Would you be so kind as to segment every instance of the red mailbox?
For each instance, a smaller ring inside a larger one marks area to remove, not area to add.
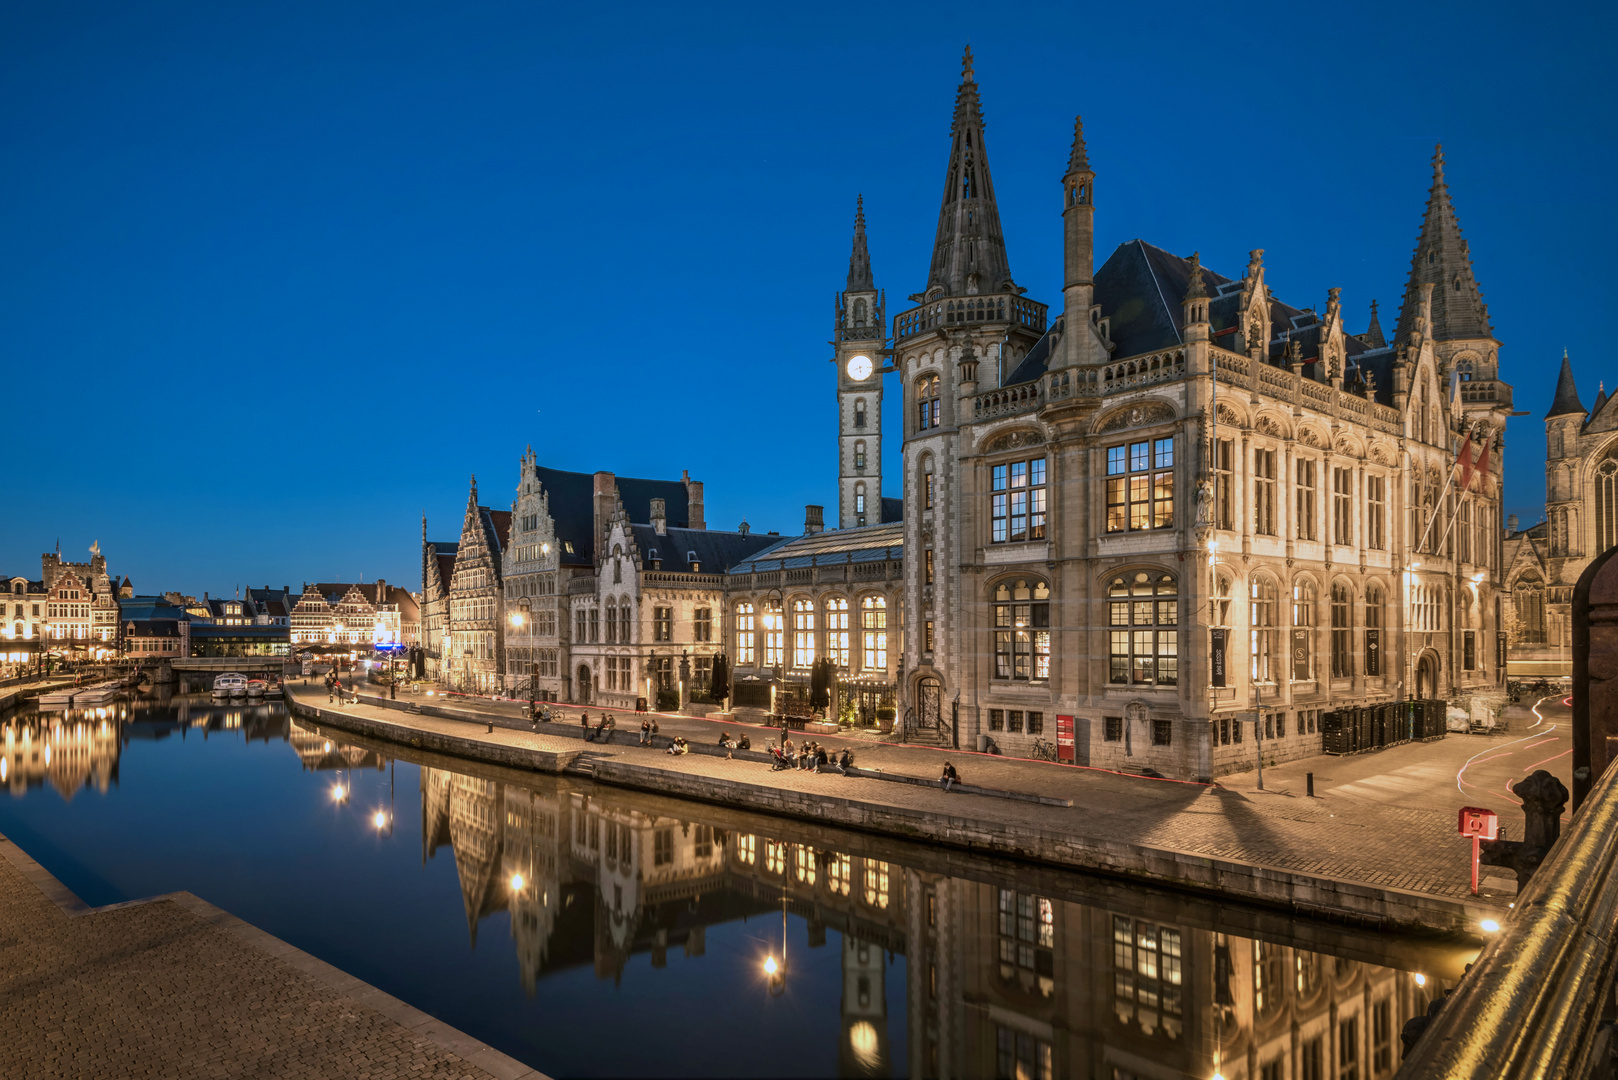
[[[1459,812],[1458,832],[1463,837],[1474,837],[1480,840],[1495,840],[1498,836],[1498,816],[1494,811],[1482,808],[1464,807]]]
[[[1484,808],[1464,807],[1459,810],[1458,821],[1458,831],[1460,836],[1470,838],[1472,842],[1471,881],[1471,893],[1477,896],[1480,858],[1480,842],[1484,840],[1494,840],[1498,838],[1498,816],[1494,811]]]

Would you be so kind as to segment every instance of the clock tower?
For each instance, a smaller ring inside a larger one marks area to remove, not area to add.
[[[857,206],[852,251],[846,289],[836,296],[834,338],[839,418],[839,479],[838,528],[849,528],[881,523],[881,377],[887,368],[884,296],[874,285],[866,238],[862,196]]]

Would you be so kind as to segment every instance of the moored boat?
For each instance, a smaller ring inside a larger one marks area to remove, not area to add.
[[[40,705],[66,705],[71,704],[76,691],[72,688],[65,688],[41,695],[37,700]]]
[[[245,696],[247,687],[247,679],[242,674],[232,672],[221,674],[215,678],[213,686],[213,696],[218,697],[240,697]]]
[[[266,680],[258,679],[252,679],[247,681],[245,689],[246,695],[251,698],[260,698],[264,696],[267,688]]]
[[[74,704],[79,706],[104,704],[118,695],[123,689],[123,680],[114,680],[80,690],[72,696]]]

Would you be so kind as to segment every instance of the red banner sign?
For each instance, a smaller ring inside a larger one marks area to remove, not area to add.
[[[1058,715],[1056,719],[1057,723],[1057,748],[1059,761],[1073,762],[1075,758],[1075,745],[1074,718],[1069,715]]]

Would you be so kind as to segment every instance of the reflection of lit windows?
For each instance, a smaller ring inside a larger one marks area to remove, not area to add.
[[[813,850],[804,846],[797,846],[794,850],[794,874],[797,881],[807,885],[814,885],[817,876]]]
[[[832,854],[829,859],[827,867],[828,875],[828,890],[835,895],[847,896],[850,891],[852,875],[851,862],[851,857],[845,854]]]
[[[866,861],[865,865],[863,894],[865,903],[870,906],[885,909],[889,901],[889,863]]]
[[[997,1080],[1051,1080],[1054,1074],[1051,1044],[1028,1033],[997,1025]]]
[[[696,825],[693,829],[693,852],[696,858],[702,859],[711,857],[713,853],[713,827],[708,825]]]
[[[750,834],[738,837],[736,849],[738,861],[746,865],[754,865],[756,858],[756,848],[757,840],[756,836]]]
[[[1280,948],[1259,940],[1253,940],[1253,973],[1255,1008],[1259,1018],[1268,1018],[1280,1008],[1284,999],[1284,961]]]
[[[1041,994],[1048,996],[1054,992],[1054,908],[1049,899],[1001,889],[999,893],[998,921],[1000,974],[1003,979],[1017,978],[1020,971],[1024,978],[1035,978]]]
[[[778,842],[766,840],[765,845],[765,862],[766,870],[771,873],[784,873],[786,867],[785,846]]]
[[[1181,1033],[1182,991],[1183,979],[1181,934],[1177,931],[1115,914],[1113,923],[1114,1009],[1120,1021],[1128,1023],[1134,1018],[1148,1036],[1160,1029],[1168,1038],[1177,1038]]]
[[[673,830],[669,828],[656,830],[654,834],[654,866],[661,866],[670,865],[673,861]]]

